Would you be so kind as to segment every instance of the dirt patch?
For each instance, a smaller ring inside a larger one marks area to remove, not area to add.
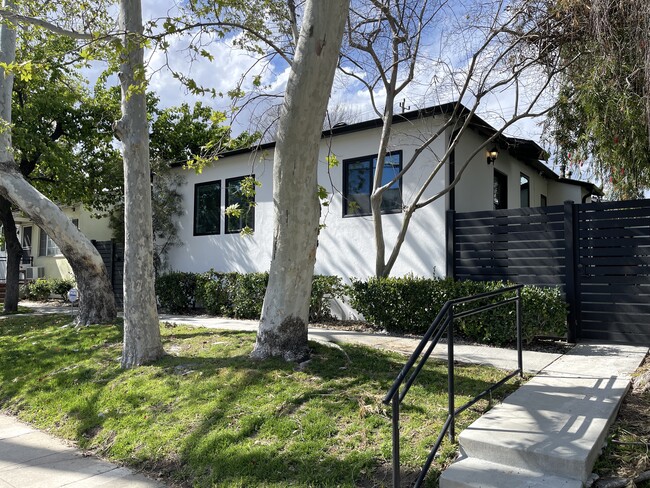
[[[606,447],[603,454],[596,464],[595,471],[603,481],[608,478],[621,478],[629,481],[627,486],[634,486],[646,488],[650,487],[650,480],[641,482],[636,485],[632,484],[634,480],[650,470],[650,389],[642,388],[643,380],[650,372],[650,356],[647,356],[644,362],[634,374],[633,386],[625,397],[618,415],[608,434]],[[594,486],[600,486],[598,481]]]

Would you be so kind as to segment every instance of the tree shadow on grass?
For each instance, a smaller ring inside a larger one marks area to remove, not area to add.
[[[117,410],[142,410],[142,416],[132,421],[142,437],[165,428],[165,423],[174,421],[173,414],[195,416],[191,419],[179,418],[185,431],[174,441],[174,447],[152,445],[141,453],[137,441],[127,458],[146,470],[165,475],[185,486],[233,485],[237,486],[285,485],[311,486],[386,486],[386,461],[390,456],[390,411],[379,403],[405,361],[403,356],[353,345],[343,344],[344,352],[311,342],[312,361],[302,368],[280,360],[256,361],[249,358],[254,333],[247,332],[180,328],[163,337],[167,345],[180,345],[181,349],[148,366],[130,371],[120,370],[116,359],[121,351],[121,328],[117,326],[112,328],[63,329],[52,333],[52,342],[47,346],[22,342],[13,354],[29,354],[19,360],[13,373],[30,375],[15,382],[2,380],[3,403],[9,401],[19,408],[22,396],[39,393],[55,395],[57,391],[79,396],[78,401],[68,403],[62,412],[62,421],[74,420],[76,441],[110,455],[111,441],[122,434],[117,426],[124,415]],[[424,369],[414,390],[447,391],[446,365],[439,364]],[[463,386],[480,393],[488,385],[481,380],[467,374]],[[410,403],[404,407],[405,414],[427,417],[427,407]],[[120,396],[119,407],[106,408],[103,404],[110,395]],[[139,388],[141,378],[159,380],[154,389]],[[97,435],[102,442],[92,442]]]

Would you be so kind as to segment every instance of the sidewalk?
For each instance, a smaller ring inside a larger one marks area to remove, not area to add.
[[[396,336],[385,334],[329,329],[309,327],[309,339],[326,343],[344,343],[355,344],[402,353],[409,356],[419,343],[420,339]],[[485,346],[456,344],[454,348],[454,356],[456,361],[463,363],[483,364],[506,370],[512,370],[517,369],[517,350]],[[257,331],[258,321],[198,316],[186,316],[161,314],[160,321],[229,330]],[[525,372],[537,373],[558,359],[563,354],[531,351],[524,351],[523,364]],[[438,344],[433,352],[432,357],[443,360],[447,360],[447,344]]]
[[[56,488],[60,487],[73,488],[160,488],[164,486],[139,474],[94,457],[85,455],[80,451],[45,433],[38,431],[8,415],[0,415],[0,488]]]

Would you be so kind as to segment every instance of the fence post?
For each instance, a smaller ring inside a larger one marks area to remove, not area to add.
[[[400,488],[401,483],[400,474],[400,448],[399,425],[400,395],[399,388],[395,393],[392,400],[392,446],[393,468],[393,488]]]
[[[576,282],[577,266],[575,249],[578,245],[577,239],[578,239],[575,226],[576,222],[575,209],[575,204],[571,201],[564,201],[564,223],[565,245],[565,270],[566,276],[565,293],[569,308],[567,319],[568,327],[568,332],[567,339],[569,343],[575,343],[578,337],[578,310],[577,303]]]
[[[446,215],[446,277],[454,279],[455,277],[455,210],[447,210]]]
[[[452,443],[455,439],[455,386],[454,375],[455,371],[454,364],[454,310],[452,305],[449,309],[449,316],[450,318],[447,327],[448,364],[448,414],[451,419],[449,430],[449,438]]]

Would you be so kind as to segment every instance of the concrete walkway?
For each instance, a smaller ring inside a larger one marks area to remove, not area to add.
[[[610,423],[614,420],[621,400],[629,386],[630,375],[638,366],[648,352],[648,347],[587,344],[581,344],[566,355],[524,351],[524,370],[539,374],[460,434],[461,457],[441,478],[441,488],[478,487],[489,488],[514,487],[581,487],[591,471]],[[127,470],[83,454],[60,441],[18,422],[11,417],[0,415],[0,488],[19,487],[158,487],[162,485]],[[410,354],[418,343],[417,339],[350,331],[309,328],[309,339],[327,343],[351,343]],[[485,364],[508,370],[517,369],[516,351],[482,346],[456,345],[454,358],[461,362]],[[258,322],[194,316],[160,315],[160,321],[231,330],[255,331]],[[45,307],[36,313],[70,313],[70,308]],[[447,353],[446,344],[441,344],[434,350],[434,356],[444,360]]]
[[[97,487],[114,488],[148,488],[163,487],[163,485],[131,471],[91,456],[87,456],[57,438],[36,430],[8,415],[0,415],[0,488],[93,488]]]
[[[630,385],[630,374],[636,370],[648,352],[647,346],[580,344],[540,373],[459,434],[460,458],[443,473],[440,480],[440,488],[480,487],[485,488],[531,488],[554,487],[581,488],[589,478],[611,423],[615,420],[620,404]]]

